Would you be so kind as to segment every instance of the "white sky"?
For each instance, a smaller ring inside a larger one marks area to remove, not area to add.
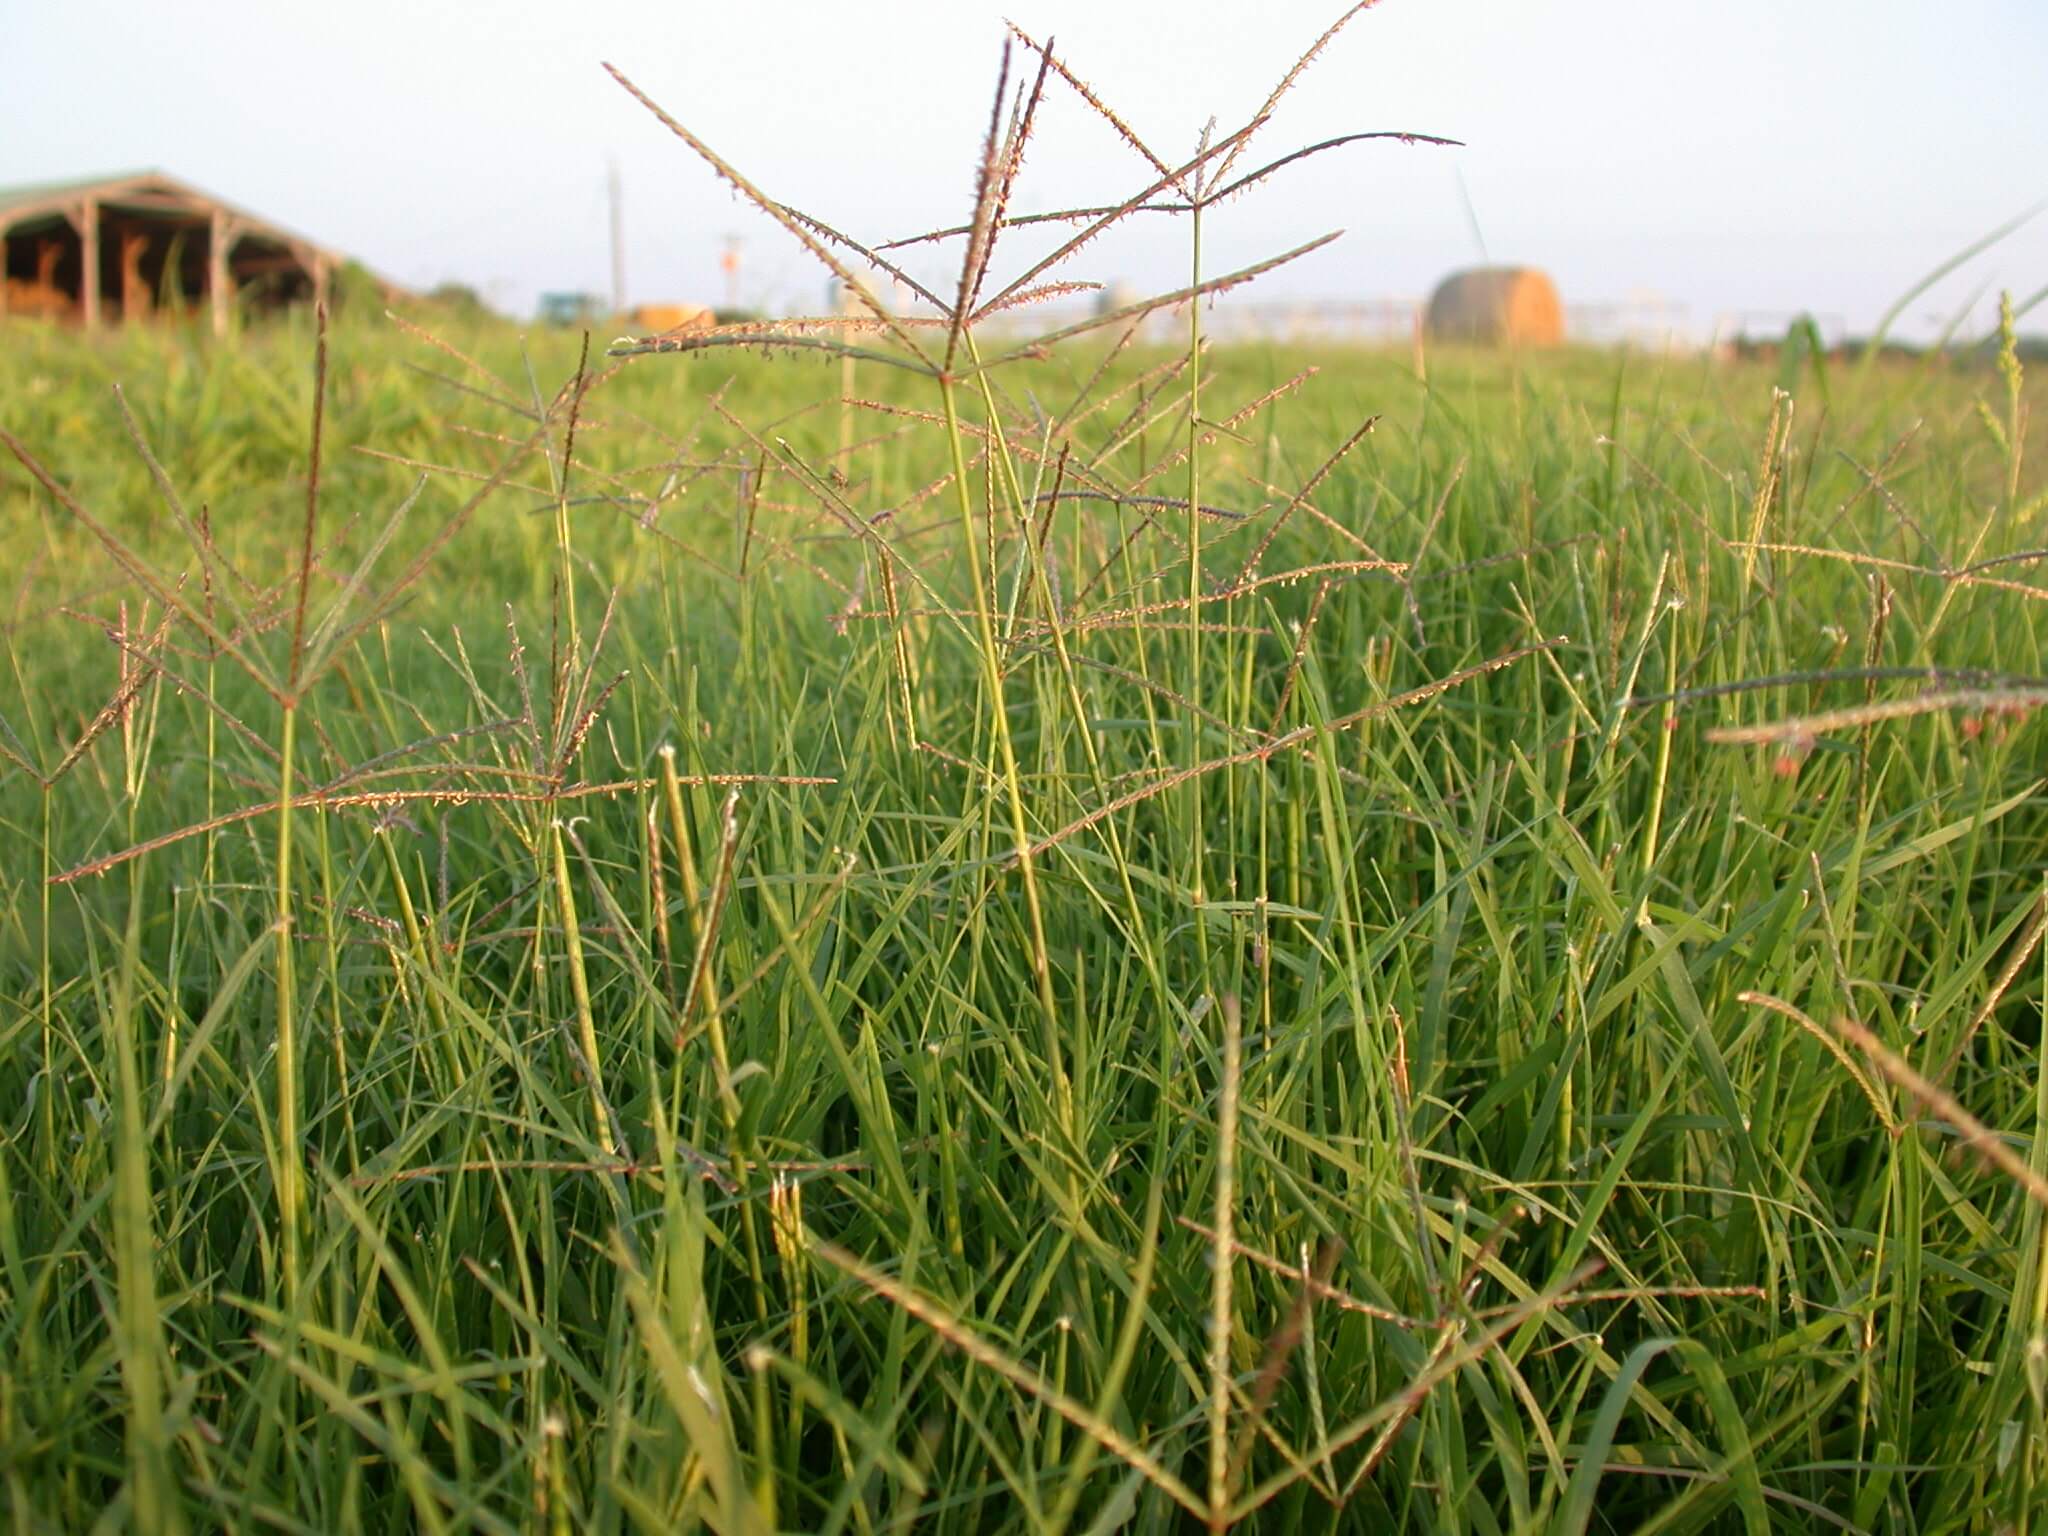
[[[1186,157],[1207,117],[1242,124],[1304,45],[1342,8],[1335,0],[789,0],[726,7],[667,0],[282,0],[235,6],[138,0],[0,0],[0,184],[154,165],[421,286],[459,279],[518,314],[544,289],[609,290],[605,166],[615,156],[624,187],[629,299],[719,301],[721,237],[745,236],[742,290],[747,302],[809,310],[821,302],[823,281],[786,237],[744,207],[598,68],[608,58],[768,190],[868,239],[914,231],[963,217],[1006,13],[1057,49],[1170,160]],[[1802,309],[1860,330],[1942,258],[2048,195],[2048,2],[2031,0],[1386,0],[1356,20],[1288,99],[1246,164],[1346,130],[1411,128],[1465,139],[1466,149],[1350,146],[1210,216],[1206,263],[1217,272],[1342,226],[1347,239],[1268,282],[1266,297],[1421,297],[1445,271],[1476,259],[1460,175],[1492,258],[1549,268],[1571,304],[1608,303],[1651,292],[1682,304],[1699,332],[1728,312]],[[1019,211],[1122,196],[1142,185],[1144,167],[1068,94],[1055,93],[1019,191]],[[2048,283],[2048,213],[1912,306],[1902,329],[1927,336],[1981,291],[1972,324],[1986,323],[1998,287],[2028,295]],[[1185,229],[1159,220],[1089,252],[1072,275],[1167,287],[1185,279]]]

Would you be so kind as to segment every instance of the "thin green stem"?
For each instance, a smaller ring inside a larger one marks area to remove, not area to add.
[[[304,1169],[300,1132],[300,1092],[295,1007],[293,873],[293,798],[298,703],[288,699],[283,708],[276,849],[277,878],[275,904],[276,960],[276,1116],[278,1141],[275,1183],[281,1230],[282,1291],[286,1312],[296,1314],[299,1286]]]
[[[963,542],[975,604],[983,682],[1007,796],[1014,852],[1025,897],[1032,947],[1029,961],[1041,1014],[1054,1097],[1069,1144],[1073,1145],[1074,1122],[1070,1090],[1063,1062],[1058,1011],[1053,991],[1044,918],[1019,772],[1005,703],[1002,670],[982,565],[977,528],[953,379],[943,376],[940,386]]]

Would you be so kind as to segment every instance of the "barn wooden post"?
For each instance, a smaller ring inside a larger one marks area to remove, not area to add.
[[[148,243],[147,233],[127,228],[120,235],[121,315],[124,324],[147,317],[151,307],[150,291],[141,271],[141,262]]]
[[[76,218],[81,241],[81,299],[83,324],[88,329],[96,329],[100,320],[100,279],[99,206],[96,198],[88,196],[81,201]]]
[[[207,260],[207,284],[213,331],[216,337],[225,337],[229,330],[232,283],[229,262],[229,249],[233,237],[231,220],[223,209],[216,207],[211,211]]]

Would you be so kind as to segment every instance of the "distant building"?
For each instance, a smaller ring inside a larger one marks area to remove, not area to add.
[[[331,279],[346,259],[283,228],[157,170],[0,189],[0,314],[40,316],[93,327],[108,319],[134,320],[163,311],[190,313],[207,309],[216,332],[224,332],[236,305],[262,310],[325,298]]]
[[[542,324],[567,328],[600,324],[610,312],[610,305],[597,294],[585,291],[553,291],[541,293],[536,316]]]
[[[1456,272],[1439,284],[1428,304],[1426,326],[1431,339],[1501,346],[1549,346],[1564,340],[1564,311],[1555,285],[1547,275],[1533,268],[1487,267]]]

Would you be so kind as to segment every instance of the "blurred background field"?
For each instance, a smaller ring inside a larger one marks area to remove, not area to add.
[[[1201,362],[1199,521],[1185,511],[1188,353],[1086,342],[1006,370],[950,437],[930,381],[893,368],[725,353],[609,359],[579,336],[419,312],[414,329],[356,310],[329,335],[317,516],[305,541],[316,339],[308,316],[214,347],[171,327],[94,337],[18,323],[0,354],[0,422],[33,460],[0,467],[8,574],[0,880],[0,1482],[14,1528],[461,1529],[1178,1529],[1184,1519],[1420,1531],[2027,1528],[2043,1477],[2043,1209],[1985,1147],[2048,1174],[2042,1078],[2041,489],[2024,453],[2032,385],[1985,353],[1912,360],[1222,347]],[[1856,1020],[1989,1128],[1960,1130],[1834,1030]],[[112,393],[115,384],[186,519],[171,511]]]

